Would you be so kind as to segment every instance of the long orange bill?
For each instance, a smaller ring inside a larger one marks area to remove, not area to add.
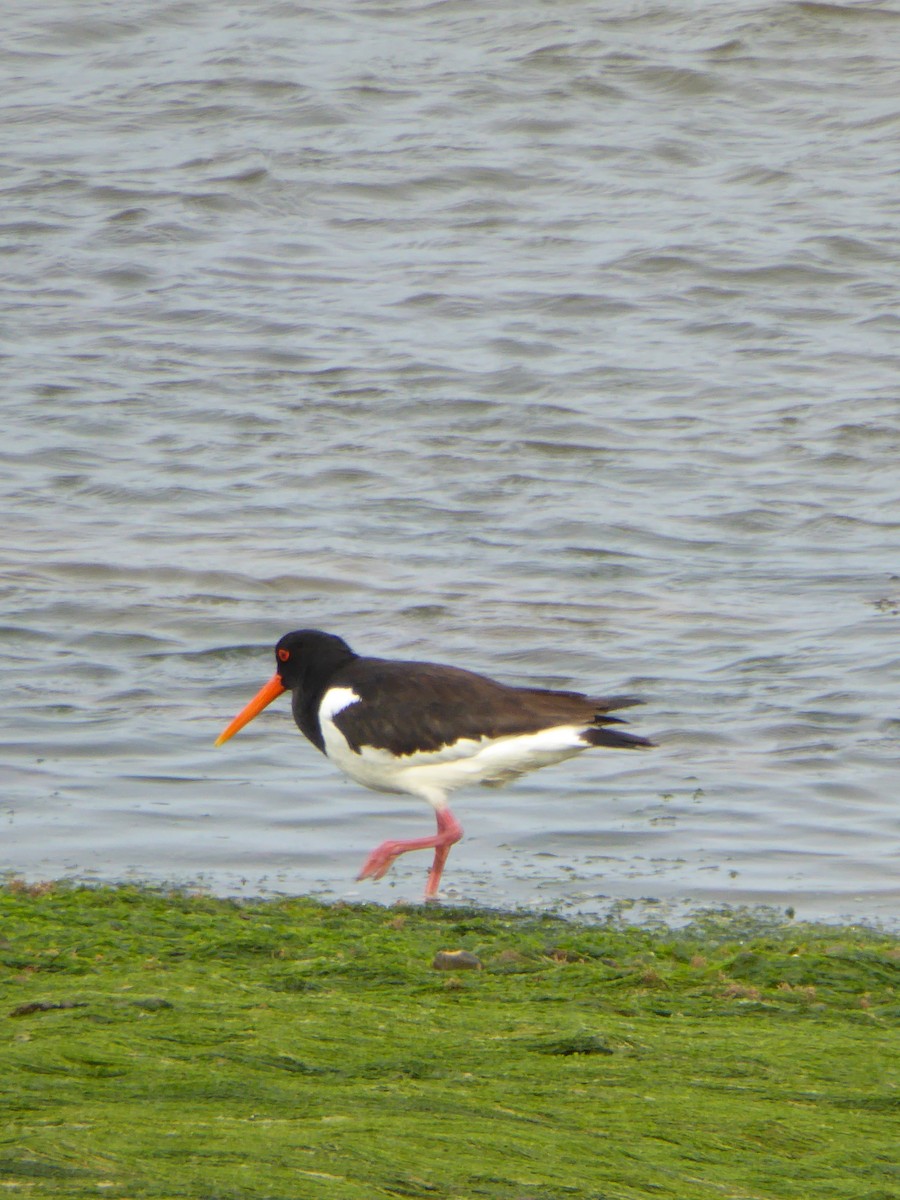
[[[214,745],[219,746],[229,739],[256,716],[275,699],[286,690],[280,676],[276,673],[272,678],[231,722],[219,736]]]

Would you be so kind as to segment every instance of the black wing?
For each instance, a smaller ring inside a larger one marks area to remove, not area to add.
[[[574,692],[508,686],[476,673],[439,664],[359,658],[335,674],[330,681],[330,687],[352,687],[362,702],[347,706],[331,718],[356,753],[363,746],[381,748],[402,756],[421,751],[436,751],[459,740],[502,737],[530,733],[558,725],[583,725],[587,743],[628,748],[653,745],[648,740],[605,727],[623,723],[608,712],[642,702],[630,696],[590,697]]]

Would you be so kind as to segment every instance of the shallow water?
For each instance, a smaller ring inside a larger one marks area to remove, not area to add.
[[[311,625],[342,634],[361,652],[452,661],[515,682],[643,693],[633,726],[661,743],[651,755],[591,754],[498,791],[462,793],[454,806],[467,831],[445,874],[448,897],[493,904],[537,904],[600,913],[616,902],[658,900],[664,909],[719,902],[791,905],[800,916],[896,921],[899,900],[897,786],[900,571],[896,154],[899,10],[873,4],[441,4],[125,3],[10,8],[5,30],[0,244],[5,248],[0,652],[4,670],[3,869],[26,876],[197,882],[218,892],[308,892],[391,901],[420,896],[427,860],[409,855],[382,884],[355,884],[354,873],[377,840],[431,829],[424,805],[359,790],[299,738],[283,702],[218,751],[212,739],[272,671],[271,643],[287,629]]]

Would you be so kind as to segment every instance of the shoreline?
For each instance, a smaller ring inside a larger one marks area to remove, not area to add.
[[[689,894],[625,895],[598,892],[565,894],[548,899],[532,894],[526,898],[481,896],[481,880],[471,888],[451,886],[436,900],[437,906],[447,909],[467,909],[513,916],[549,916],[594,926],[620,922],[637,927],[683,929],[710,914],[751,920],[755,913],[764,925],[792,924],[866,929],[900,938],[900,918],[891,893],[874,893],[871,898],[874,912],[833,910],[823,912],[821,896],[761,893],[694,895]],[[39,872],[0,871],[0,888],[133,888],[154,893],[202,896],[240,903],[273,903],[292,900],[307,900],[327,906],[369,906],[386,910],[422,907],[421,886],[424,875],[355,886],[352,879],[344,889],[329,885],[294,890],[287,881],[236,879],[154,875],[143,872],[118,874],[65,873],[45,879]],[[863,909],[862,897],[854,897]]]

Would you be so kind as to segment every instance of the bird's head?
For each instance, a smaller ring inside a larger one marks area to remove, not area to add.
[[[284,635],[275,646],[276,671],[273,676],[218,737],[215,744],[220,746],[247,724],[284,691],[321,685],[341,666],[356,656],[343,639],[317,630],[300,630]]]

